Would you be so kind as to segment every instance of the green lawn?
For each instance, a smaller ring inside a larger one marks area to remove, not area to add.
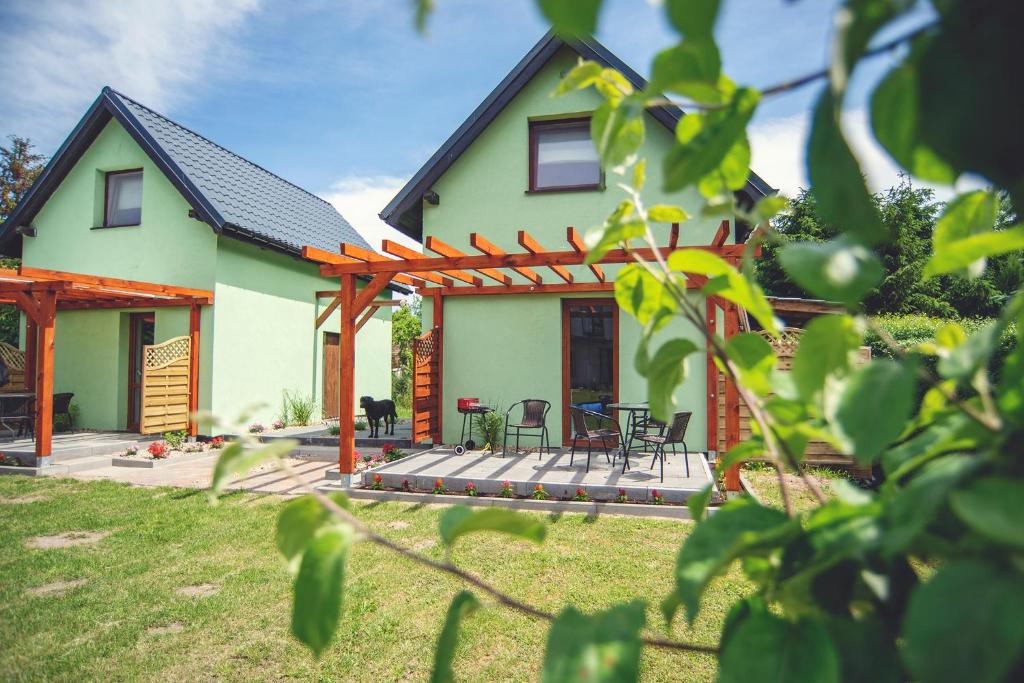
[[[783,504],[775,469],[763,464],[756,464],[743,467],[743,474],[760,500],[766,505],[782,509]],[[798,476],[792,473],[786,473],[786,478],[791,495],[793,506],[796,511],[810,510],[818,504],[812,493]],[[807,472],[816,479],[823,493],[830,498],[834,494],[833,483],[840,479],[844,479],[848,476],[836,469],[810,467]]]
[[[289,635],[291,582],[272,544],[274,522],[281,500],[272,496],[234,494],[212,508],[201,491],[136,488],[116,483],[0,476],[0,643],[0,680],[194,680],[214,677],[235,680],[292,678],[378,681],[427,680],[444,611],[461,584],[373,546],[360,543],[351,559],[342,626],[334,644],[318,662]],[[514,595],[553,610],[569,601],[586,611],[641,595],[655,606],[670,588],[676,551],[691,525],[679,522],[567,515],[550,518],[549,538],[542,547],[483,533],[463,540],[453,553],[454,562],[482,575]],[[469,617],[455,664],[461,680],[537,680],[546,634],[545,625],[489,603],[487,608]],[[436,557],[437,507],[402,504],[363,504],[358,514],[382,533]],[[748,588],[736,570],[715,585],[693,630],[678,619],[672,636],[714,644],[728,603]],[[713,680],[714,658],[647,650],[643,657],[645,681]],[[109,532],[96,543],[34,550],[32,538],[78,531]],[[33,589],[84,579],[84,583],[61,593],[33,594]],[[203,597],[181,595],[179,589],[209,584],[216,593]],[[664,630],[656,606],[648,611],[653,633]]]

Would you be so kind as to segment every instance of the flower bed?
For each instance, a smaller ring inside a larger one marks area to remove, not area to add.
[[[200,455],[223,448],[225,443],[223,437],[215,437],[207,441],[179,441],[175,439],[159,440],[154,441],[144,448],[138,444],[131,444],[121,453],[112,458],[112,466],[143,467],[153,467],[159,462],[175,461],[193,455]]]

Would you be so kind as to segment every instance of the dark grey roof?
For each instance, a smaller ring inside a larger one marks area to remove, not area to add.
[[[298,256],[302,246],[308,245],[334,252],[342,241],[373,249],[331,204],[109,87],[104,87],[100,95],[48,164],[43,173],[3,226],[0,241],[5,241],[14,235],[13,226],[27,225],[73,165],[111,118],[117,119],[189,202],[198,217],[218,232]]]
[[[379,214],[386,223],[416,239],[421,239],[422,227],[422,197],[522,89],[562,47],[568,46],[586,59],[595,61],[620,71],[638,91],[646,87],[646,80],[591,36],[565,40],[549,30],[419,170]],[[674,106],[651,107],[648,112],[659,122],[672,131],[683,114],[682,110]],[[745,188],[741,192],[754,200],[775,193],[774,189],[752,171]]]

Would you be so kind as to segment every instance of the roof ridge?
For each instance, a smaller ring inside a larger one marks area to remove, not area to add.
[[[152,114],[216,147],[230,155],[253,167],[262,171],[312,197],[332,208],[348,223],[347,219],[328,201],[310,191],[227,148],[204,135],[188,127],[183,125],[133,98],[109,86],[104,86],[103,90],[116,95],[146,110]]]

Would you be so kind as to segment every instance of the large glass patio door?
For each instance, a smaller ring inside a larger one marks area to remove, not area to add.
[[[562,346],[563,404],[562,408],[563,442],[567,444],[571,441],[571,427],[569,407],[575,405],[597,412],[603,412],[606,405],[618,399],[618,309],[613,299],[565,299],[562,303]]]

